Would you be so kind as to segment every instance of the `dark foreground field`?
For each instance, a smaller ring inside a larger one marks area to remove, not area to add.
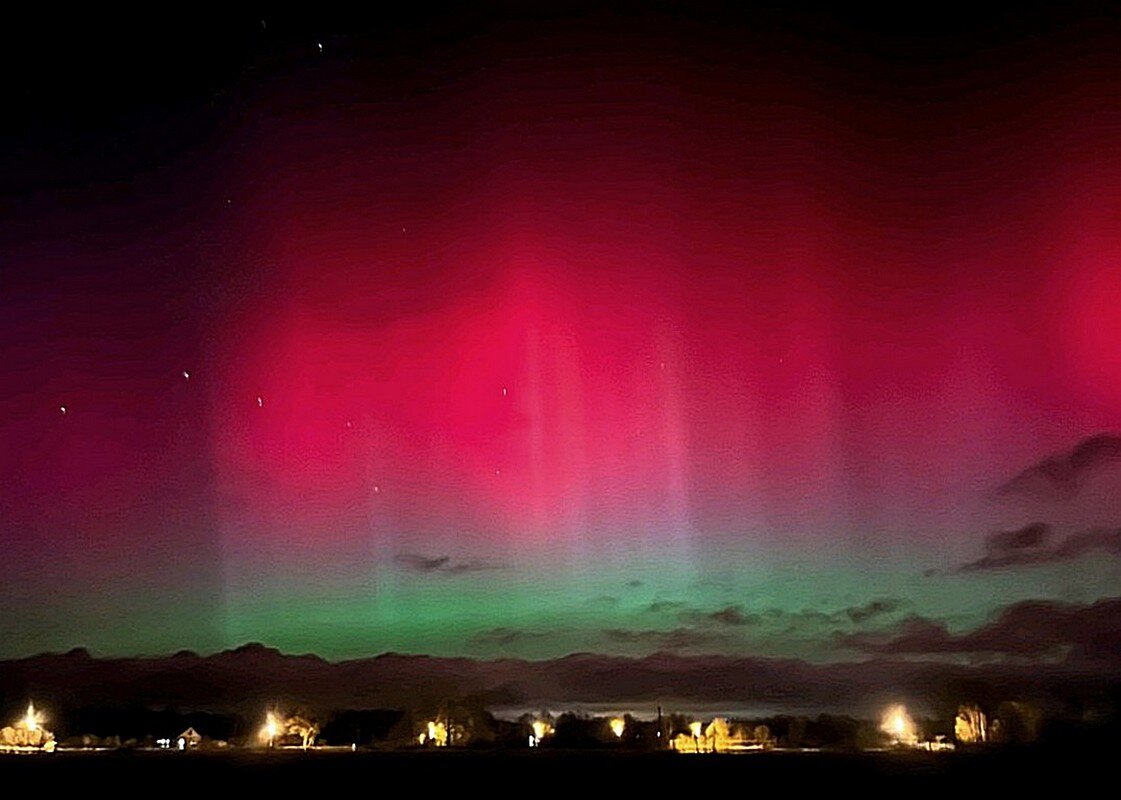
[[[570,793],[582,798],[608,784],[615,790],[639,789],[804,790],[836,791],[859,788],[959,792],[962,788],[1031,789],[1063,779],[1108,776],[1114,764],[1105,751],[1069,750],[972,753],[868,753],[852,754],[780,752],[734,755],[694,755],[540,751],[494,752],[451,751],[385,752],[141,752],[67,753],[0,757],[0,786],[34,786],[37,794],[51,796],[61,790],[110,790],[115,797],[189,793],[199,797],[225,795],[217,787],[249,786],[257,797],[309,789],[322,796],[364,795],[457,792],[470,786],[502,797],[517,791],[556,796]]]

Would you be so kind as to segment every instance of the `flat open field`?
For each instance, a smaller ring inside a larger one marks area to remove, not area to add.
[[[324,796],[353,794],[343,787],[364,788],[373,794],[390,786],[415,787],[421,795],[469,786],[487,791],[584,795],[607,782],[616,788],[719,790],[798,789],[834,792],[851,788],[960,792],[963,786],[1030,789],[1061,776],[1105,775],[1112,764],[1105,754],[1073,749],[1053,752],[1036,750],[977,753],[821,753],[777,752],[731,755],[549,751],[418,751],[414,752],[342,751],[275,752],[245,751],[180,753],[170,752],[80,752],[0,757],[1,785],[29,785],[48,793],[66,786],[112,788],[114,796],[156,796],[163,790],[213,796],[216,786],[251,786],[261,795],[317,787]]]

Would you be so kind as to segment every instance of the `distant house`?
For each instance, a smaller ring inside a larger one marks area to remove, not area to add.
[[[177,747],[180,751],[197,747],[202,743],[203,737],[193,727],[189,727],[179,735],[176,740]]]

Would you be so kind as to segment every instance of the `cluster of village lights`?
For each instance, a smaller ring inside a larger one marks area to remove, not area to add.
[[[738,725],[730,725],[724,718],[715,718],[707,726],[699,720],[688,723],[688,733],[681,733],[668,743],[671,749],[681,752],[723,752],[756,749],[774,745],[766,726],[757,726],[753,731]],[[318,725],[300,716],[284,716],[273,710],[268,710],[258,735],[260,743],[269,748],[286,745],[308,748],[314,745],[319,729]],[[46,717],[29,701],[25,715],[10,727],[2,729],[0,748],[5,751],[54,750],[54,735],[42,728]],[[879,728],[893,746],[930,749],[951,749],[953,745],[939,737],[929,742],[921,741],[917,725],[903,705],[893,705],[884,712]],[[963,705],[956,716],[954,738],[963,743],[982,743],[988,740],[989,721],[976,705]],[[421,746],[446,747],[459,737],[446,719],[438,718],[424,723],[416,740]],[[536,719],[530,723],[529,747],[538,747],[556,731],[548,719]],[[608,731],[620,741],[627,731],[627,721],[620,716],[607,720]],[[178,749],[183,750],[187,743],[180,737]],[[171,740],[159,740],[160,744],[167,748]],[[192,738],[203,739],[191,729]]]
[[[425,730],[420,733],[418,737],[418,743],[422,745],[429,743],[437,747],[444,747],[448,745],[449,741],[449,727],[443,721],[437,720],[426,722]]]

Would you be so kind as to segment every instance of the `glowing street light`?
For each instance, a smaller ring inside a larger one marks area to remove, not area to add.
[[[699,721],[690,722],[689,729],[694,740],[695,751],[699,753],[700,751],[700,744],[701,740],[703,723]]]
[[[267,713],[265,725],[261,728],[260,736],[261,740],[266,743],[268,747],[273,747],[276,739],[280,732],[280,725],[274,712],[270,711]]]
[[[531,748],[540,747],[543,740],[554,732],[554,729],[550,722],[545,719],[539,719],[530,722],[530,732],[528,736],[528,746]]]
[[[882,719],[880,729],[891,738],[894,744],[912,746],[916,745],[918,738],[915,725],[905,707],[901,705],[896,705],[887,709]]]
[[[35,710],[32,702],[29,702],[26,715],[23,721],[26,730],[33,732],[38,730],[41,722],[43,721],[41,715]]]

